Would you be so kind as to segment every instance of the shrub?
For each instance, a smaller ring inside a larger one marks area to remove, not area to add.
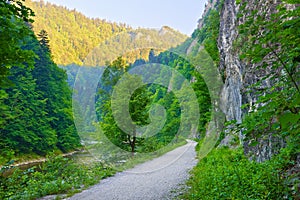
[[[213,199],[286,199],[291,196],[289,190],[284,184],[281,178],[279,166],[274,162],[270,161],[263,163],[250,162],[244,155],[242,150],[231,150],[224,147],[222,148],[213,150],[208,156],[200,161],[197,166],[193,169],[191,178],[188,182],[188,184],[191,188],[185,195],[185,199],[206,199],[204,200]]]

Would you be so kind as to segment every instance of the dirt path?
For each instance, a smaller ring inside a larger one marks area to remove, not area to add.
[[[132,169],[119,173],[114,176],[101,181],[102,182],[68,199],[71,200],[145,200],[150,200],[171,199],[182,191],[182,187],[189,176],[188,171],[195,166],[197,162],[196,158],[195,147],[196,143],[192,141],[188,141],[186,145],[178,148],[160,157],[137,166]]]

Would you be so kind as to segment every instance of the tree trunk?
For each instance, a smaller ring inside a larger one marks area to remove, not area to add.
[[[133,139],[131,143],[131,151],[133,157],[135,152],[136,138],[136,128],[134,128],[133,133]]]
[[[134,156],[135,150],[136,136],[133,136],[133,140],[131,144],[131,150],[132,156]]]

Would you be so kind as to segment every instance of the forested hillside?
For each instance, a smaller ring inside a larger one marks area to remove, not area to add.
[[[84,62],[84,66],[102,66],[106,65],[115,60],[121,55],[128,63],[133,64],[137,60],[141,59],[145,61],[149,61],[149,53],[152,51],[156,55],[180,44],[186,39],[186,37],[167,26],[163,26],[160,30],[150,29],[144,29],[140,28],[135,30],[124,32],[110,38],[106,41],[100,44],[96,47],[90,53],[86,58]]]
[[[175,31],[168,27],[164,27],[160,30],[142,29],[135,30],[128,25],[107,21],[103,19],[92,19],[87,17],[75,10],[70,10],[65,7],[54,5],[50,3],[42,1],[36,1],[28,0],[25,4],[32,9],[35,13],[33,28],[34,32],[37,34],[42,30],[48,31],[50,42],[50,48],[52,52],[54,62],[60,65],[76,64],[79,65],[104,65],[106,61],[111,61],[119,56],[120,49],[124,50],[134,44],[134,50],[147,47],[149,48],[158,47],[164,50],[177,46],[188,37],[176,31]],[[135,57],[146,59],[150,50],[146,52],[135,52],[134,58]],[[84,61],[89,54],[89,58],[87,62]],[[106,41],[110,42],[112,44],[105,44]],[[118,36],[118,40],[114,39]],[[133,39],[135,43],[131,43]]]
[[[2,164],[22,155],[45,155],[50,152],[56,151],[65,152],[71,151],[80,146],[80,141],[73,120],[71,104],[71,91],[66,82],[67,78],[66,72],[58,67],[52,60],[48,37],[44,31],[36,37],[30,27],[32,22],[33,12],[29,9],[25,7],[18,1],[19,5],[10,4],[5,1],[0,1],[1,9],[1,68],[0,107],[1,113],[0,126],[0,163]]]

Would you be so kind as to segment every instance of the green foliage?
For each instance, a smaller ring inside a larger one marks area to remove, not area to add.
[[[46,102],[42,100],[36,89],[36,84],[30,72],[26,69],[17,67],[13,67],[10,71],[11,72],[10,79],[15,85],[7,89],[6,92],[9,97],[2,103],[10,107],[10,113],[11,117],[3,125],[0,130],[1,136],[1,143],[0,148],[5,149],[7,148],[17,153],[25,153],[23,154],[34,152],[43,154],[48,150],[53,148],[56,142],[56,138],[54,130],[49,125],[46,114],[43,110]]]
[[[45,108],[43,111],[47,113],[50,119],[51,128],[55,130],[57,135],[58,140],[56,146],[61,150],[65,152],[69,151],[80,145],[79,140],[74,123],[72,111],[72,94],[70,89],[66,81],[67,80],[67,76],[65,71],[61,69],[52,61],[48,43],[47,33],[44,31],[42,31],[39,39],[40,49],[37,50],[36,53],[39,57],[36,61],[35,67],[33,71],[33,76],[36,80],[38,89],[41,94],[43,99],[45,99],[47,103]]]
[[[257,71],[263,75],[262,80],[255,83],[248,88],[248,92],[258,96],[258,101],[252,106],[246,105],[243,107],[252,111],[246,116],[240,127],[248,138],[260,138],[268,134],[272,134],[288,140],[299,142],[300,118],[300,103],[299,99],[300,95],[299,84],[300,70],[299,72],[300,44],[299,29],[300,23],[299,19],[300,9],[297,5],[295,9],[287,9],[285,4],[281,3],[277,7],[275,12],[270,14],[268,10],[262,9],[261,14],[255,10],[246,18],[246,22],[240,26],[240,31],[239,46],[242,52],[241,57],[245,61],[257,65]]]
[[[103,132],[104,130],[109,139],[115,141],[116,145],[124,147],[124,141],[128,142],[131,148],[131,151],[134,152],[135,148],[136,142],[140,142],[137,137],[137,126],[143,125],[147,124],[149,120],[147,107],[150,101],[150,93],[147,92],[146,87],[138,87],[142,85],[142,81],[137,77],[127,74],[122,75],[122,80],[117,86],[113,87],[114,91],[117,95],[116,100],[110,99],[108,103],[111,107],[111,110],[109,107],[109,112],[113,112],[109,115],[109,118],[104,117],[102,125],[104,127]],[[117,118],[117,121],[112,119],[111,114],[113,115],[115,119]],[[130,115],[126,115],[128,107]],[[121,130],[119,127],[124,128]],[[129,102],[125,101],[129,99]],[[123,130],[126,129],[126,132]],[[115,122],[112,124],[110,123]],[[118,124],[117,126],[116,121]],[[137,88],[137,90],[134,89]]]
[[[128,66],[120,56],[118,59],[111,64],[106,72],[104,72],[101,89],[100,90],[97,109],[101,126],[107,137],[116,145],[126,150],[135,151],[136,145],[141,145],[144,141],[137,137],[136,126],[148,124],[147,123],[149,119],[147,107],[151,99],[150,94],[146,89],[146,87],[138,87],[142,84],[141,80],[134,76],[128,74],[124,74],[128,67]],[[111,94],[113,90],[117,95],[114,101],[112,100]],[[130,116],[125,116],[127,107],[129,110]],[[122,76],[122,80],[117,86],[116,84]],[[120,116],[116,123],[115,117],[119,115]],[[120,125],[124,129],[120,130]],[[129,99],[129,102],[125,101]]]
[[[192,37],[196,38],[198,39],[198,43],[204,46],[206,50],[215,62],[217,64],[219,64],[220,60],[219,50],[217,44],[219,34],[220,24],[220,13],[219,15],[220,10],[212,9],[208,12],[208,13],[202,20],[203,24],[204,24],[202,28],[200,29],[196,29],[192,35]]]
[[[47,162],[37,167],[34,167],[23,171],[19,169],[15,169],[12,175],[4,177],[1,174],[0,179],[0,199],[6,200],[7,199],[22,199],[27,200],[36,199],[47,195],[67,193],[75,193],[96,183],[103,178],[113,175],[115,171],[101,163],[95,163],[88,165],[76,163],[75,160],[59,157],[49,157]]]
[[[1,112],[0,129],[0,159],[1,163],[5,163],[14,157],[26,154],[33,154],[44,155],[54,150],[58,149],[65,152],[72,150],[80,145],[79,138],[76,132],[75,126],[73,121],[71,99],[71,92],[66,82],[67,77],[65,71],[57,67],[52,60],[48,46],[48,40],[46,31],[41,31],[39,42],[25,22],[30,21],[29,16],[30,10],[25,8],[20,1],[17,5],[23,8],[21,10],[11,10],[14,4],[1,3],[1,10],[5,10],[11,15],[9,19],[6,16],[0,19],[5,19],[7,23],[11,23],[11,26],[1,26],[1,31],[11,33],[4,33],[10,36],[15,36],[10,34],[16,32],[21,33],[12,40],[18,43],[9,42],[7,48],[3,47],[0,53],[10,54],[12,62],[4,56],[4,63],[2,63],[7,72],[4,76],[9,80],[10,84],[0,88],[0,108]],[[7,52],[7,50],[13,50],[19,48],[17,54]],[[22,15],[13,12],[24,12],[24,21],[20,20]],[[8,41],[4,39],[3,44]]]
[[[191,81],[191,85],[197,97],[198,101],[200,115],[199,122],[198,131],[197,129],[198,135],[204,135],[206,130],[207,123],[210,121],[211,117],[211,100],[210,96],[211,94],[209,92],[205,81],[201,75],[195,67],[189,62],[185,59],[174,54],[169,52],[164,52],[157,56],[157,61],[162,64],[170,67],[175,69],[183,75],[187,80]],[[205,60],[204,63],[210,63]],[[177,118],[179,117],[178,115]]]
[[[250,162],[243,154],[243,149],[235,150],[224,148],[213,150],[207,157],[201,160],[192,172],[192,177],[187,184],[192,188],[183,196],[186,199],[291,199],[292,195],[284,183],[280,171],[283,165],[279,165],[275,162],[280,159],[277,158],[272,161],[262,163]]]
[[[32,22],[31,17],[34,15],[31,9],[28,8],[23,5],[23,1],[17,0],[10,0],[8,1],[4,0],[0,0],[0,25],[1,23],[0,32],[0,69],[0,85],[1,87],[9,85],[9,81],[6,79],[9,73],[9,69],[13,66],[24,66],[25,63],[27,63],[28,67],[32,67],[33,63],[34,55],[31,50],[25,50],[21,48],[25,42],[25,38],[32,34],[29,28],[24,22]]]

